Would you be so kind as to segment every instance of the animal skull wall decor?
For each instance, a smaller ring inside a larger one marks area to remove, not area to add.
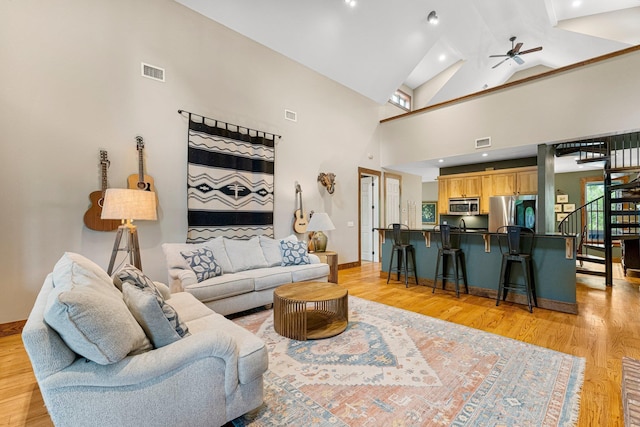
[[[329,194],[333,194],[335,189],[335,179],[336,175],[333,173],[327,173],[321,172],[318,176],[317,181],[321,183],[326,189]]]

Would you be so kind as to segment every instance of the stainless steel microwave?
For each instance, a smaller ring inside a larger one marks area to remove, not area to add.
[[[448,214],[453,215],[479,215],[479,198],[457,198],[455,199],[449,199],[449,203]]]

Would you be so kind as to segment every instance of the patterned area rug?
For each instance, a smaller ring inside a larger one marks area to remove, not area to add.
[[[263,339],[269,350],[269,370],[265,375],[265,402],[257,414],[233,420],[234,426],[266,426],[283,425],[318,426],[574,426],[579,415],[579,394],[583,383],[584,359],[355,297],[349,297],[349,326],[344,333],[329,339],[303,342],[282,337],[274,331],[272,310],[263,311],[233,320]]]

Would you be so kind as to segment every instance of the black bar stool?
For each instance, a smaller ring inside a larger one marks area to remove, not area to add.
[[[531,256],[534,244],[535,233],[531,229],[518,226],[504,226],[497,229],[497,232],[505,235],[498,235],[499,246],[502,253],[502,259],[498,291],[496,299],[496,307],[500,302],[500,298],[502,293],[502,300],[505,301],[509,290],[526,294],[529,311],[532,312],[532,306],[537,307],[537,303],[533,273],[532,256]],[[514,262],[521,263],[524,279],[524,283],[510,283],[511,267]],[[528,236],[528,239],[520,239],[524,235]]]
[[[465,288],[465,293],[469,294],[466,272],[466,268],[464,256],[464,252],[459,248],[454,248],[451,242],[451,226],[444,224],[434,227],[434,232],[440,232],[440,238],[438,244],[438,251],[433,288],[432,293],[434,293],[438,282],[438,278],[442,278],[442,289],[445,289],[446,279],[453,279],[455,282],[456,295],[459,299],[459,271],[461,270],[463,281]],[[448,275],[447,261],[450,256],[452,258],[454,271],[453,276]],[[439,274],[441,261],[442,263],[442,272]]]
[[[390,277],[392,272],[397,273],[397,280],[400,280],[400,273],[403,272],[405,281],[405,286],[408,287],[408,279],[409,273],[413,273],[417,285],[418,281],[416,269],[416,262],[415,249],[412,245],[408,243],[409,230],[408,226],[401,224],[391,224],[387,227],[392,229],[393,241],[393,245],[389,265],[387,284],[389,283]],[[393,261],[395,255],[397,258],[397,266],[393,268]],[[409,266],[409,261],[411,261],[412,266]]]

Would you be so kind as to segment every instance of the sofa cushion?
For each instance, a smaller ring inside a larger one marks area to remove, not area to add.
[[[213,255],[225,274],[234,272],[233,267],[227,255],[223,237],[218,237],[202,243],[165,243],[161,245],[164,253],[168,269],[191,269],[180,252],[196,250],[202,248],[209,248],[213,251]]]
[[[245,293],[254,291],[254,279],[240,273],[234,273],[232,274],[226,274],[208,279],[202,282],[197,283],[185,286],[184,290],[196,297],[199,301],[206,302],[226,298]]]
[[[213,252],[210,248],[205,247],[192,251],[188,251],[180,252],[196,275],[197,281],[200,282],[209,278],[222,275],[223,271],[220,265],[216,261]]]
[[[167,320],[172,326],[176,333],[181,337],[188,335],[188,329],[185,323],[181,321],[178,314],[169,304],[165,304],[162,294],[157,288],[152,280],[150,279],[134,266],[127,264],[113,276],[117,277],[123,283],[129,283],[141,289],[151,293],[155,296]]]
[[[290,267],[283,267],[280,266],[276,267],[272,267],[249,270],[240,273],[244,276],[251,277],[254,282],[254,291],[260,291],[266,289],[270,289],[278,287],[278,286],[292,282]]]
[[[307,247],[306,242],[294,242],[282,240],[280,243],[282,254],[282,266],[288,266],[310,264],[310,260],[308,256]]]
[[[44,313],[44,319],[49,326],[57,332],[67,345],[76,353],[90,360],[103,365],[115,363],[123,359],[129,354],[135,354],[151,349],[152,347],[144,332],[127,307],[120,293],[109,280],[110,284],[105,283],[103,274],[87,270],[80,266],[86,261],[74,262],[79,258],[65,255],[54,269],[57,283],[48,297]]]
[[[147,288],[142,289],[128,282],[124,282],[122,286],[123,296],[125,303],[137,321],[143,329],[155,348],[159,348],[172,343],[182,338],[176,331],[165,315],[162,306],[168,304],[158,299],[154,292]]]
[[[210,315],[214,312],[188,292],[178,292],[172,294],[168,302],[170,303],[179,314],[181,319],[188,324],[192,320]]]
[[[282,239],[274,239],[264,236],[259,236],[259,242],[263,252],[266,261],[269,267],[276,266],[280,266],[282,263],[282,255],[280,246],[280,242],[283,240],[295,242],[298,241],[297,236],[292,234]]]
[[[72,283],[76,285],[82,285],[86,284],[93,285],[103,284],[106,287],[112,290],[116,290],[113,286],[111,279],[105,271],[95,263],[87,258],[79,254],[71,252],[65,252],[55,265],[53,271],[53,287],[57,286],[58,284],[65,285]]]
[[[248,240],[225,239],[224,242],[225,248],[234,270],[234,272],[238,272],[251,269],[268,267],[268,265],[259,242],[258,236],[255,236]]]
[[[322,279],[326,280],[330,272],[329,265],[324,263],[320,263],[318,264],[314,264],[293,266],[289,267],[291,274],[293,282],[309,281],[313,280]]]

